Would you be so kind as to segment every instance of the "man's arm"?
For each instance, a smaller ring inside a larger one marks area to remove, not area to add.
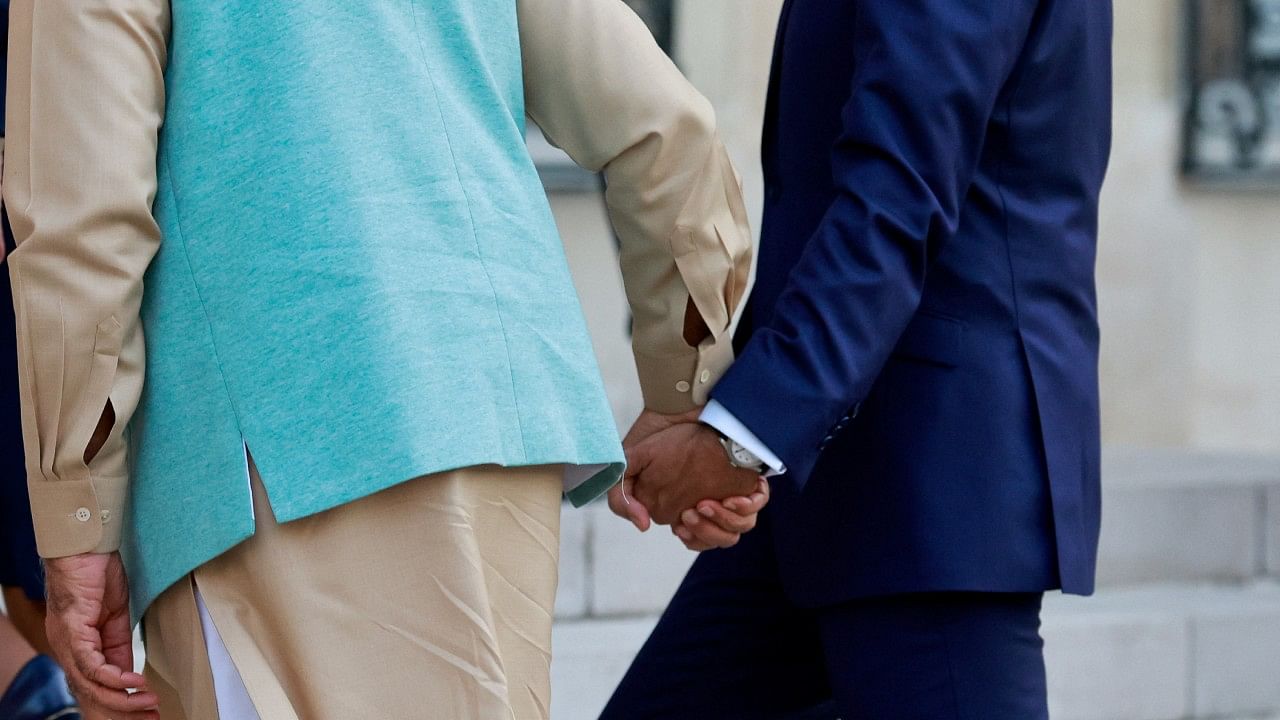
[[[862,401],[919,305],[928,264],[957,230],[962,204],[972,182],[998,96],[1008,80],[1040,3],[1035,0],[899,0],[861,5],[852,49],[856,58],[850,98],[843,111],[843,134],[833,153],[833,169],[840,193],[826,214],[779,299],[770,324],[760,329],[714,392],[715,399],[781,458],[803,484],[819,453],[822,440],[840,429]]]
[[[518,7],[528,113],[551,140],[585,168],[606,173],[608,212],[620,239],[624,282],[634,317],[633,347],[647,409],[668,414],[681,414],[705,403],[709,391],[733,359],[728,327],[746,288],[751,258],[751,240],[739,181],[717,133],[713,109],[660,50],[642,21],[619,0],[519,0]]]
[[[145,679],[131,671],[133,664],[127,585],[117,549],[128,481],[124,430],[137,404],[142,387],[144,350],[139,318],[143,275],[161,239],[150,209],[156,186],[157,137],[162,115],[169,5],[167,0],[12,0],[7,118],[8,137],[3,189],[18,247],[8,260],[13,281],[18,335],[20,389],[29,484],[39,552],[46,558],[50,641],[77,698],[89,714],[141,720],[155,718],[156,695],[145,690]]]
[[[116,550],[127,483],[124,429],[138,402],[143,378],[143,340],[138,317],[144,273],[161,239],[150,209],[156,186],[156,151],[163,101],[169,2],[156,0],[12,0],[4,194],[18,248],[9,259],[15,297],[24,434],[31,499],[39,550],[46,558]]]

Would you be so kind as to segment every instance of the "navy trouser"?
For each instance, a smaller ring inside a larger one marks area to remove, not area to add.
[[[22,588],[32,600],[43,600],[43,575],[37,554],[27,490],[19,402],[16,339],[11,291],[7,263],[0,263],[0,585]],[[13,247],[7,216],[2,217],[5,247],[11,251]]]
[[[779,581],[767,527],[763,524],[733,548],[701,555],[604,711],[602,720],[835,720],[1048,720],[1042,638],[1039,634],[1041,594],[933,593],[861,599],[822,609],[801,609],[788,601]]]

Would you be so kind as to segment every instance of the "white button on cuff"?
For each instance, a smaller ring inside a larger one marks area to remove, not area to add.
[[[87,522],[92,518],[92,515],[88,508],[82,507],[76,510],[74,515],[75,519],[82,523]]]
[[[711,374],[709,370],[703,370],[700,376],[700,382],[704,384],[708,382],[711,378]]]
[[[682,380],[676,384],[676,390],[682,393],[690,391],[691,387],[690,383],[686,381]]]

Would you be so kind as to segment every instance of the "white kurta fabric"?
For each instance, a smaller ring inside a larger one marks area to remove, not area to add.
[[[197,587],[195,594],[213,678],[219,720],[261,720],[250,698],[239,672],[231,658]]]

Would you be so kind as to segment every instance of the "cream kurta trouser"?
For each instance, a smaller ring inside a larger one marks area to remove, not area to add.
[[[322,514],[283,525],[276,524],[255,468],[250,467],[257,527],[255,537],[205,565],[161,595],[144,617],[148,682],[161,695],[163,720],[220,720],[194,588],[198,589],[262,720],[327,720],[374,719],[523,720],[549,717],[551,632],[557,573],[562,467],[509,468],[477,467],[420,478]]]

